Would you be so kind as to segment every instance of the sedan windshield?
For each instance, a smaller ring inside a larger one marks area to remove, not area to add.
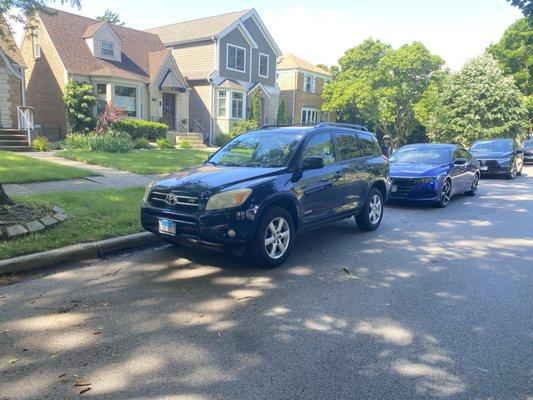
[[[481,152],[485,151],[490,152],[502,152],[511,151],[513,147],[512,141],[508,140],[497,140],[495,141],[483,141],[474,143],[471,148],[471,152]]]
[[[438,164],[445,164],[450,162],[450,150],[446,148],[430,147],[416,148],[418,147],[407,147],[401,148],[396,152],[395,152],[389,160],[392,163],[415,163]]]
[[[533,141],[526,141],[528,142],[524,142],[523,147],[525,149],[533,149]]]
[[[245,134],[237,137],[227,144],[207,161],[212,164],[226,166],[251,167],[259,167],[272,168],[285,166],[288,162],[304,135],[290,132],[256,132],[258,133]]]

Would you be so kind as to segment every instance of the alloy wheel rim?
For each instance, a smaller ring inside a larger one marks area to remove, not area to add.
[[[449,181],[445,181],[444,186],[442,190],[441,197],[441,201],[443,205],[447,205],[450,200],[451,195],[450,197],[451,187]]]
[[[371,199],[369,205],[369,218],[370,222],[374,225],[377,224],[381,216],[382,212],[382,206],[380,197],[378,195],[374,194]]]
[[[264,243],[265,249],[270,258],[275,259],[281,258],[287,251],[290,240],[290,228],[288,222],[282,217],[275,217],[269,224],[266,229]]]

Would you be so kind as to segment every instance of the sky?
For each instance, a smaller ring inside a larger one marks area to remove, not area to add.
[[[290,52],[313,63],[336,64],[339,57],[348,49],[371,37],[390,43],[395,47],[415,41],[422,41],[431,52],[442,57],[453,71],[457,69],[466,61],[481,54],[488,45],[498,41],[506,28],[522,15],[519,10],[504,0],[318,0],[295,1],[285,0],[264,0],[259,2],[235,0],[196,0],[192,1],[174,0],[81,0],[81,9],[73,8],[50,0],[52,6],[89,17],[101,16],[108,7],[118,13],[127,26],[138,29],[144,29],[244,9],[255,8],[283,52]],[[20,37],[20,28],[16,30]]]

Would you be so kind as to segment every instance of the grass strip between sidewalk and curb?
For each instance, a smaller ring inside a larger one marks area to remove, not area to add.
[[[136,189],[116,190],[110,189],[79,192],[61,192],[50,194],[35,195],[24,197],[13,197],[16,202],[44,203],[57,205],[69,215],[68,219],[52,229],[31,234],[22,238],[0,241],[0,260],[23,255],[55,249],[69,245],[91,242],[104,239],[141,232],[142,228],[140,222],[140,202],[145,188],[134,188]]]
[[[0,184],[19,183],[27,183],[49,181],[65,180],[85,177],[90,176],[98,176],[99,174],[86,169],[60,165],[55,163],[5,151],[0,151]]]
[[[129,153],[119,154],[85,150],[66,150],[58,152],[56,156],[89,164],[98,165],[139,174],[143,175],[171,173],[201,164],[207,159],[211,152],[203,150],[191,149],[163,150],[148,149],[144,150],[135,150]]]

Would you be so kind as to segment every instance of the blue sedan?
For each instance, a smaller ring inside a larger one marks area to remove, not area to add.
[[[446,207],[453,195],[465,193],[474,197],[477,192],[480,174],[478,163],[466,149],[450,144],[415,144],[402,147],[395,152],[390,159],[389,200],[400,200],[433,203],[440,207]]]

